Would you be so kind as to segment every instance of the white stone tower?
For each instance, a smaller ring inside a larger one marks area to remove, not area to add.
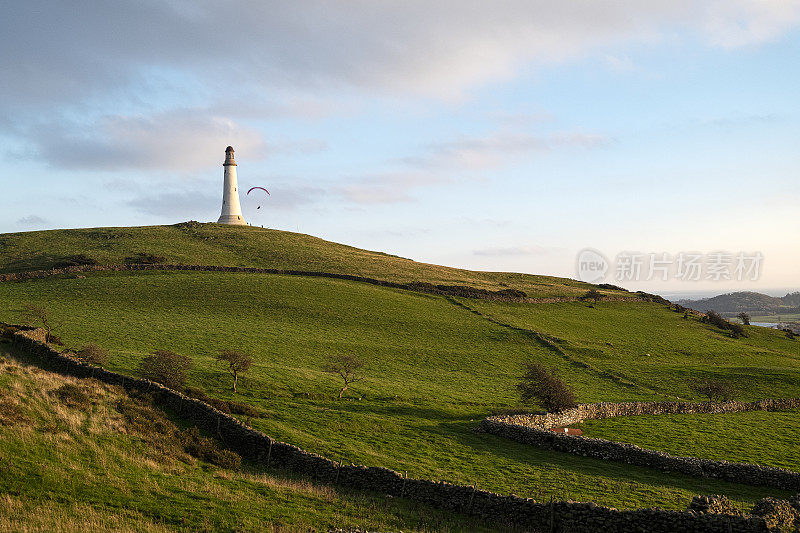
[[[217,222],[221,224],[247,225],[242,215],[238,190],[236,163],[234,159],[234,150],[230,145],[226,149],[226,156],[224,164],[224,175],[223,198],[221,214]]]

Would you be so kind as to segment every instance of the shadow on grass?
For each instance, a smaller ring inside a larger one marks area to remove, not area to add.
[[[790,496],[790,492],[768,487],[752,486],[705,478],[698,478],[678,473],[670,473],[614,461],[608,461],[539,448],[494,435],[476,431],[477,422],[443,422],[434,426],[420,427],[419,430],[447,436],[463,445],[471,448],[478,455],[492,458],[499,458],[508,463],[513,462],[534,465],[539,468],[551,468],[569,472],[577,476],[588,475],[602,476],[611,480],[624,483],[634,482],[668,489],[678,489],[697,494],[722,494],[747,500],[770,496],[784,498]]]

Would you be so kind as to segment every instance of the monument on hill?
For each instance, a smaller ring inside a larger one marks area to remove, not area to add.
[[[236,164],[234,157],[234,150],[232,146],[226,147],[226,156],[224,164],[224,175],[223,198],[221,214],[217,222],[221,224],[243,225],[247,224],[243,217],[239,200]]]

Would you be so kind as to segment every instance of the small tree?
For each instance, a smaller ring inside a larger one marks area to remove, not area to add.
[[[233,378],[233,391],[237,393],[237,386],[239,374],[246,372],[250,369],[253,363],[253,358],[249,355],[241,352],[230,350],[224,350],[215,356],[217,361],[224,366],[227,372],[230,373]]]
[[[690,389],[699,394],[707,397],[709,401],[729,401],[733,398],[735,391],[733,386],[727,382],[707,378],[692,381],[688,384]]]
[[[25,304],[21,312],[21,319],[25,322],[32,326],[42,325],[46,332],[46,340],[50,340],[52,336],[52,327],[53,327],[51,314],[47,308],[33,304]]]
[[[573,407],[577,405],[575,396],[566,383],[559,378],[555,369],[549,369],[540,363],[530,362],[524,365],[525,372],[517,386],[524,403],[534,400],[549,412]]]
[[[102,366],[107,363],[110,356],[109,351],[93,343],[89,343],[76,352],[76,357],[85,362]]]
[[[750,325],[750,322],[751,318],[749,314],[745,312],[739,312],[737,316],[742,322],[745,325]]]
[[[605,295],[596,289],[593,288],[588,290],[584,295],[579,298],[584,301],[592,299],[595,303],[602,299]]]
[[[157,350],[142,360],[140,367],[141,374],[146,378],[160,383],[170,388],[177,389],[183,387],[187,377],[187,372],[192,368],[192,362],[190,358],[184,355],[180,355],[167,350]]]
[[[331,355],[323,368],[325,372],[339,375],[345,383],[339,392],[338,398],[341,398],[344,392],[348,389],[349,385],[362,379],[357,373],[363,368],[364,364],[356,355],[350,354],[339,354],[335,355]]]

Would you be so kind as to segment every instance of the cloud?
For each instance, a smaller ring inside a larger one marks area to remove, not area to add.
[[[603,62],[610,71],[621,73],[634,71],[637,68],[629,57],[608,54],[602,57]]]
[[[454,0],[420,0],[375,2],[367,0],[343,1],[310,0],[303,2],[248,0],[220,3],[209,0],[166,2],[150,0],[120,4],[96,0],[82,2],[79,10],[72,3],[29,0],[6,10],[0,24],[4,47],[0,70],[16,74],[0,78],[0,100],[12,104],[89,99],[128,92],[133,87],[153,89],[160,78],[166,84],[188,84],[190,97],[207,90],[223,95],[233,85],[252,88],[276,87],[336,90],[347,85],[390,93],[458,97],[471,87],[512,77],[523,65],[560,62],[629,42],[651,42],[678,32],[691,31],[713,46],[732,47],[750,45],[772,40],[795,27],[800,19],[800,2],[792,0],[766,2],[762,0],[629,0],[620,2],[520,0],[489,2]]]
[[[17,224],[21,226],[32,227],[40,227],[49,224],[49,221],[35,214],[31,214],[21,218],[16,221]]]
[[[412,172],[387,172],[387,173],[351,178],[340,185],[335,190],[346,201],[362,204],[384,204],[411,201],[411,191],[416,188],[445,183],[451,181],[449,178],[428,173]]]
[[[563,248],[533,245],[531,246],[491,247],[472,251],[474,255],[495,257],[500,256],[519,256],[542,255],[551,253],[563,250]]]
[[[278,183],[278,184],[269,186],[270,196],[265,200],[245,195],[240,196],[243,209],[246,213],[250,210],[255,210],[260,204],[264,209],[271,210],[291,210],[296,208],[314,203],[326,196],[327,192],[322,188],[310,185]]]
[[[51,166],[74,170],[195,169],[218,157],[219,146],[233,144],[259,158],[265,154],[265,143],[249,123],[290,117],[317,120],[358,107],[363,96],[463,100],[475,89],[512,78],[531,68],[592,56],[624,68],[627,60],[608,54],[629,43],[653,42],[681,34],[697,35],[709,45],[729,48],[759,44],[778,38],[800,24],[800,0],[666,0],[603,2],[594,1],[499,0],[495,2],[452,0],[427,1],[313,0],[298,3],[273,0],[111,2],[84,0],[78,8],[71,2],[28,0],[6,10],[0,20],[0,71],[14,74],[0,77],[0,132],[28,142]],[[440,163],[476,167],[496,165],[501,155],[552,148],[559,140],[511,137],[435,146],[422,166]]]
[[[501,166],[507,163],[509,158],[521,156],[536,152],[546,152],[563,147],[593,148],[600,147],[610,143],[610,139],[601,135],[576,132],[577,133],[560,133],[543,136],[503,133],[490,135],[485,137],[466,137],[451,141],[430,144],[425,147],[422,155],[408,157],[400,160],[404,163],[415,167],[432,169],[447,168],[483,169]]]
[[[37,124],[29,129],[25,135],[37,159],[55,167],[73,170],[94,170],[149,169],[189,171],[221,163],[224,159],[224,147],[230,144],[236,148],[237,154],[246,154],[248,159],[260,159],[266,155],[266,144],[258,132],[223,117],[208,116],[190,109],[180,109],[148,116],[140,115],[127,116],[121,115],[104,116],[88,123],[67,120]]]
[[[189,219],[205,221],[218,218],[213,214],[218,213],[221,203],[221,195],[214,195],[198,190],[186,190],[161,193],[140,195],[128,201],[127,205],[142,213],[156,216],[176,221]]]
[[[140,213],[151,215],[170,220],[217,220],[221,206],[222,192],[222,179],[218,181],[208,181],[180,190],[171,190],[155,193],[139,193],[127,201],[126,205],[133,208]],[[270,211],[277,210],[284,211],[293,209],[316,202],[327,194],[322,188],[309,185],[278,183],[269,187],[271,195],[265,199],[240,192],[240,200],[246,220],[249,213],[255,213],[260,204],[264,210]]]

